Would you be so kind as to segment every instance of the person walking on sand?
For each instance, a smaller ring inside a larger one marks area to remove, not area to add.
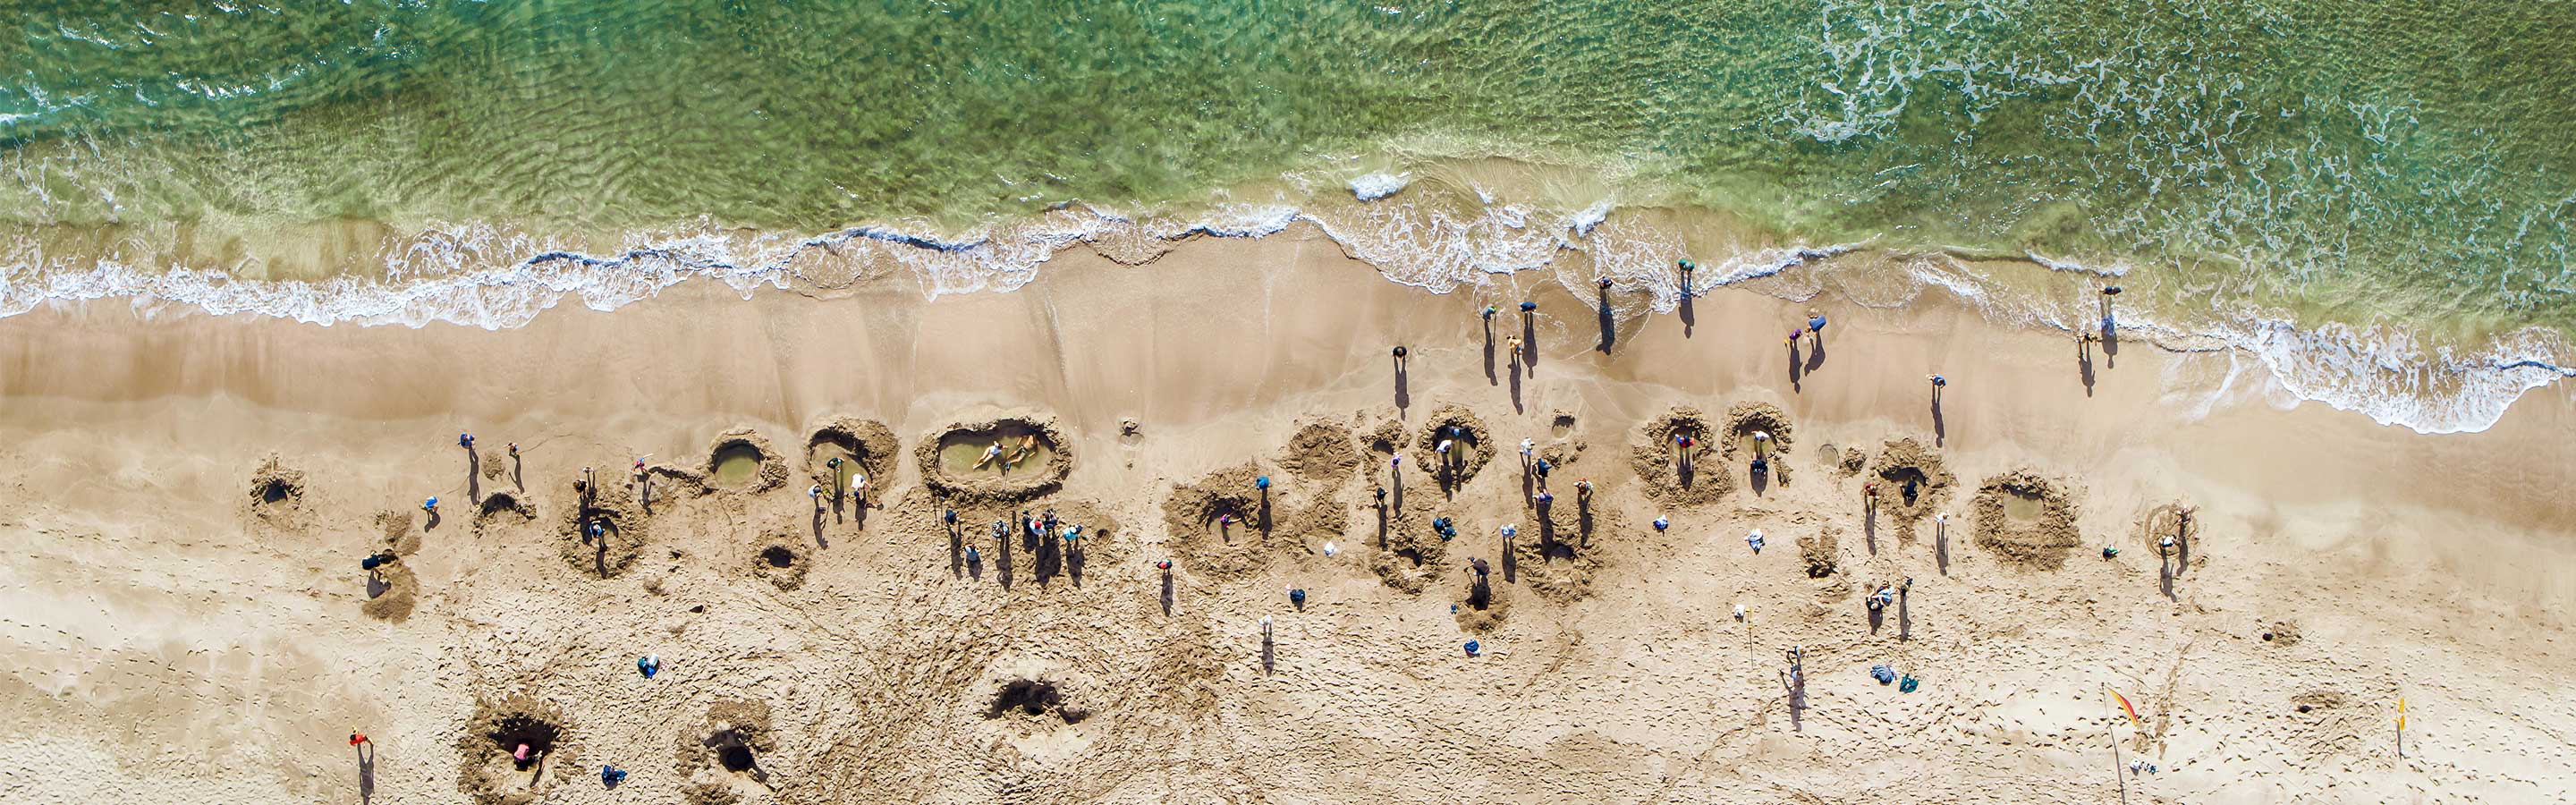
[[[424,500],[422,507],[429,515],[434,516],[437,514],[437,507],[439,500],[436,496],[431,496]]]
[[[1534,453],[1534,440],[1525,438],[1519,443],[1519,451],[1525,466],[1530,463]]]
[[[1659,515],[1651,524],[1657,532],[1664,532],[1669,528],[1670,523],[1667,517]]]
[[[1497,308],[1491,305],[1487,305],[1481,312],[1482,318],[1486,321],[1490,322],[1498,312]]]
[[[1522,340],[1520,336],[1514,335],[1507,338],[1506,345],[1506,353],[1508,361],[1512,367],[1518,368],[1522,353]]]
[[[459,446],[469,451],[473,449],[474,437],[470,433],[461,433],[459,439]]]
[[[1695,262],[1687,258],[1677,260],[1677,267],[1679,271],[1682,296],[1687,298],[1694,295],[1692,276],[1696,267]]]
[[[356,747],[363,745],[372,743],[370,739],[363,732],[353,731],[349,737],[349,745]]]
[[[1765,545],[1765,539],[1761,530],[1757,528],[1752,530],[1747,536],[1746,541],[1753,552],[1758,555]]]
[[[1821,334],[1827,323],[1825,315],[1819,310],[1812,308],[1807,312],[1809,316],[1807,329],[1816,335],[1820,342]]]
[[[515,441],[506,443],[506,450],[508,457],[514,460],[519,459],[519,448]]]
[[[1519,306],[1519,310],[1525,315],[1534,313],[1537,307],[1534,301],[1522,301]]]
[[[1863,491],[1864,495],[1864,514],[1874,514],[1877,506],[1876,490],[1879,484],[1875,481],[1869,481],[1864,483]]]
[[[817,484],[809,487],[809,496],[814,502],[815,508],[819,511],[823,505],[821,501],[822,491],[821,485]]]
[[[1403,369],[1408,355],[1408,348],[1402,345],[1395,345],[1392,350],[1392,355],[1398,369]]]
[[[862,507],[866,506],[869,487],[869,477],[863,472],[853,473],[850,479],[851,486],[850,493],[854,503]]]
[[[1588,505],[1591,499],[1593,489],[1588,479],[1578,479],[1576,486],[1579,504]]]

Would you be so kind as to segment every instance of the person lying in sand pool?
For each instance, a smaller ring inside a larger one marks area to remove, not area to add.
[[[1013,466],[1023,463],[1035,452],[1036,445],[1034,436],[1024,436],[1015,447],[1013,453],[1004,463],[1003,469],[1007,470]]]
[[[1000,458],[1004,448],[998,441],[988,446],[974,467],[980,469]]]

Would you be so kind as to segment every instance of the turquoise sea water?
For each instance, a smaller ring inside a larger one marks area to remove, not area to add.
[[[0,21],[0,302],[54,295],[173,294],[172,275],[339,283],[267,294],[231,307],[316,303],[316,297],[506,268],[550,251],[578,252],[593,273],[623,270],[641,232],[761,231],[794,240],[874,224],[919,248],[964,249],[1067,206],[1188,219],[1237,201],[1318,208],[1421,178],[1494,176],[1472,166],[1502,157],[1546,181],[1432,181],[1372,203],[1499,208],[1499,232],[1565,221],[1580,241],[1602,217],[1647,208],[1677,228],[1704,212],[1778,243],[2009,256],[2127,276],[2137,307],[2186,332],[2340,334],[2356,366],[2416,361],[2432,373],[2554,361],[2576,319],[2576,137],[2576,4],[2565,2],[1792,2],[1105,2],[861,3],[597,0],[75,3],[19,0]],[[1401,247],[1428,242],[1411,229],[1360,249],[1393,275],[1419,276]],[[1468,274],[1528,267],[1508,259],[1421,257]],[[1038,250],[992,254],[991,271],[1029,271]],[[2411,394],[2458,394],[2473,381],[2428,381]],[[730,250],[677,259],[682,266],[740,262]]]

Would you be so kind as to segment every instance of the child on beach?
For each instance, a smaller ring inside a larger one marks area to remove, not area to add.
[[[1765,543],[1764,535],[1760,529],[1753,529],[1748,535],[1746,539],[1751,550],[1758,555],[1764,547]]]

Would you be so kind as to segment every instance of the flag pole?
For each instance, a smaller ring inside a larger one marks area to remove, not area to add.
[[[2106,734],[2111,738],[2110,742],[2114,751],[2115,777],[2119,781],[2120,800],[2122,805],[2126,805],[2126,779],[2120,757],[2116,732],[2117,713],[2113,713],[2106,721]],[[2106,707],[2111,704],[2110,693],[2106,683],[2103,687],[2106,694]]]

